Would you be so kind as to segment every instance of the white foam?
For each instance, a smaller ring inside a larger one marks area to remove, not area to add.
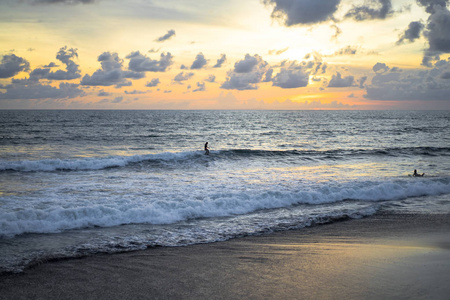
[[[88,201],[72,204],[68,201],[64,206],[53,204],[43,209],[39,204],[20,210],[16,208],[4,209],[0,212],[0,236],[12,236],[27,233],[48,233],[95,226],[108,227],[131,223],[170,224],[189,219],[227,216],[245,214],[262,209],[269,209],[287,207],[298,204],[320,204],[340,202],[346,200],[353,200],[373,202],[387,200],[397,200],[418,196],[444,194],[450,193],[450,184],[449,179],[421,180],[417,181],[413,179],[394,182],[352,182],[331,186],[327,184],[314,189],[310,187],[303,187],[299,189],[288,190],[274,186],[272,190],[261,191],[257,189],[247,190],[218,187],[206,193],[199,194],[194,191],[201,188],[197,186],[189,188],[184,186],[184,192],[176,191],[177,197],[172,197],[168,194],[161,194],[159,199],[154,199],[142,197],[135,199],[108,198],[102,202],[92,203]]]

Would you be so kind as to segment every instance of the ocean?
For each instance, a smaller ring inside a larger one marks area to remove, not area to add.
[[[3,111],[0,116],[0,272],[20,272],[32,265],[54,259],[137,250],[160,246],[179,246],[220,241],[250,235],[269,234],[276,231],[296,229],[353,218],[368,217],[378,212],[390,212],[438,214],[450,212],[450,111],[69,111]],[[203,149],[208,141],[211,153],[206,156]],[[411,177],[415,168],[425,177]]]

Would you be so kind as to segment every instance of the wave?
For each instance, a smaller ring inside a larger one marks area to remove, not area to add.
[[[127,224],[172,224],[182,221],[205,218],[222,217],[237,215],[244,215],[261,210],[284,208],[300,205],[320,205],[338,203],[345,201],[360,201],[364,203],[399,200],[411,197],[445,194],[450,193],[450,178],[430,178],[426,179],[408,179],[392,181],[366,181],[342,183],[334,186],[325,185],[314,188],[310,186],[296,187],[290,190],[283,189],[244,191],[225,189],[207,193],[200,199],[195,194],[178,199],[163,200],[154,198],[140,199],[132,204],[127,201],[111,201],[107,204],[97,204],[90,206],[54,206],[47,208],[26,208],[21,210],[5,211],[0,211],[0,237],[13,236],[28,233],[52,233],[75,229],[95,227],[110,227]]]
[[[167,153],[126,156],[94,157],[74,159],[54,159],[32,160],[10,161],[0,161],[0,171],[10,171],[33,172],[37,172],[41,171],[45,172],[56,171],[75,171],[98,170],[120,167],[124,167],[131,164],[147,161],[176,161],[185,160],[193,157],[200,156],[201,153],[197,152],[182,152],[178,153]]]
[[[126,156],[92,157],[86,158],[62,159],[25,160],[15,161],[0,161],[0,171],[38,172],[65,171],[96,170],[119,167],[124,167],[134,163],[147,162],[172,162],[177,163],[195,160],[203,161],[206,157],[203,155],[203,151],[189,151],[185,152],[169,152],[157,154],[153,154]],[[396,157],[403,156],[450,156],[450,148],[442,147],[414,147],[411,148],[361,149],[341,149],[321,151],[317,150],[268,150],[236,149],[211,151],[212,156],[207,157],[211,160],[226,159],[279,158],[288,157],[294,157],[301,160],[325,160],[323,159],[336,160],[350,158],[357,156],[369,157],[378,156],[392,156]]]

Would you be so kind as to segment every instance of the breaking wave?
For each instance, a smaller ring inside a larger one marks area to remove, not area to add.
[[[126,156],[95,157],[67,159],[54,159],[32,160],[10,161],[0,160],[0,171],[38,172],[94,170],[100,170],[110,168],[125,167],[131,164],[143,162],[162,162],[181,163],[187,161],[198,160],[202,161],[206,159],[202,151],[191,151],[187,152],[169,152],[157,154],[153,154]],[[240,149],[211,151],[211,155],[208,159],[216,160],[225,159],[231,159],[274,158],[293,157],[303,160],[322,160],[327,159],[336,160],[349,158],[357,156],[367,157],[378,156],[414,156],[418,155],[431,156],[450,156],[450,148],[420,147],[413,148],[395,148],[366,150],[354,149],[349,150],[345,149],[323,151],[305,150],[258,150]]]

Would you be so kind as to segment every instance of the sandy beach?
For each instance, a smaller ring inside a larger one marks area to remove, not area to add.
[[[372,217],[259,236],[239,238],[223,242],[182,247],[149,249],[142,251],[111,255],[100,255],[89,257],[49,262],[31,268],[20,274],[0,276],[0,299],[400,299],[448,299],[450,292],[450,214],[430,215],[380,214]]]

